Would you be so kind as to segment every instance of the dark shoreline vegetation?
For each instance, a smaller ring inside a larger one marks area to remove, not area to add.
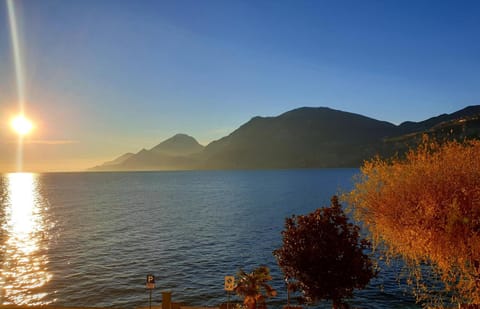
[[[325,168],[360,167],[364,161],[379,155],[384,158],[397,154],[403,155],[410,147],[416,147],[421,141],[424,133],[439,140],[448,139],[475,139],[480,137],[480,105],[467,107],[454,113],[441,115],[419,122],[407,122],[397,125],[356,114],[325,108],[299,108],[275,117],[254,117],[227,136],[212,142],[205,147],[201,145],[192,137],[185,134],[178,134],[149,149],[143,149],[137,153],[126,153],[113,160],[92,168],[88,171],[148,171],[171,170],[266,169]]]

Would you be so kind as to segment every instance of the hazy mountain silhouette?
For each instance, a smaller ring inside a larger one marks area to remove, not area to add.
[[[204,148],[204,146],[200,145],[194,138],[185,134],[176,134],[176,135],[162,142],[156,146],[151,149],[150,152],[162,153],[167,155],[178,156],[185,156],[201,152]]]
[[[103,163],[103,166],[113,166],[121,164],[127,160],[129,158],[135,155],[132,153],[126,153],[122,155],[111,161],[110,161]]]
[[[205,168],[278,168],[327,167],[358,166],[364,158],[373,155],[375,151],[375,144],[383,138],[395,135],[398,131],[397,126],[387,122],[377,120],[356,114],[335,110],[323,107],[317,108],[310,108],[304,107],[287,112],[277,117],[255,117],[228,136],[209,144],[204,150]]]
[[[342,167],[359,167],[363,161],[376,155],[389,156],[396,153],[400,154],[420,141],[422,134],[426,133],[441,139],[446,138],[480,138],[480,106],[470,106],[451,114],[444,114],[419,122],[407,122],[397,125],[356,114],[323,107],[314,108],[310,107],[299,108],[274,117],[254,117],[229,135],[211,143],[204,148],[194,138],[184,134],[175,135],[149,150],[144,149],[135,154],[128,154],[97,167],[91,170],[133,170],[240,169],[301,168]]]
[[[195,168],[198,164],[198,160],[196,160],[194,155],[200,153],[205,147],[200,145],[194,138],[185,134],[178,134],[162,142],[149,150],[143,149],[135,154],[125,154],[113,161],[109,161],[99,166],[92,168],[91,170],[101,171],[114,170],[165,170],[188,169]],[[123,159],[115,165],[114,163],[120,159]]]

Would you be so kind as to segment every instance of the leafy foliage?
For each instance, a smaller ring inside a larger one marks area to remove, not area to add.
[[[445,284],[448,291],[454,295],[454,301],[480,303],[480,141],[457,142],[451,141],[440,144],[425,137],[423,143],[415,150],[411,150],[404,159],[392,159],[388,161],[377,158],[365,163],[354,188],[347,197],[354,209],[357,218],[362,221],[370,232],[374,244],[383,248],[387,257],[401,256],[412,269],[417,284],[422,283],[420,268],[423,262],[430,264]]]
[[[273,252],[286,278],[294,280],[295,285],[299,287],[307,300],[314,302],[321,299],[332,300],[334,307],[345,307],[342,298],[351,297],[354,289],[360,289],[365,287],[372,277],[376,276],[371,260],[363,251],[369,247],[369,242],[359,237],[359,227],[349,222],[338,201],[337,197],[333,195],[330,207],[318,209],[310,214],[299,216],[293,216],[286,219],[285,229],[282,233],[283,237],[283,246]]]
[[[261,308],[266,308],[265,298],[277,296],[276,290],[270,286],[267,282],[273,279],[270,274],[269,268],[265,266],[261,266],[248,273],[241,269],[240,269],[237,276],[238,280],[235,290],[236,293],[244,298],[244,305],[250,309]]]

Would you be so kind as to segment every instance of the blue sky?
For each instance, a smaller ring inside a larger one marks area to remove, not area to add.
[[[29,146],[25,146],[26,156],[38,163],[31,168],[48,170],[79,169],[100,163],[123,153],[149,148],[178,132],[190,134],[204,144],[226,135],[254,116],[273,116],[301,106],[324,106],[357,113],[398,124],[407,120],[419,121],[443,113],[450,113],[469,105],[480,104],[480,1],[211,1],[41,0],[15,0],[26,79],[26,109],[37,125]],[[5,124],[16,107],[15,76],[6,1],[0,0],[0,117]],[[7,150],[13,138],[4,124],[0,137],[4,141],[0,152],[10,155]]]

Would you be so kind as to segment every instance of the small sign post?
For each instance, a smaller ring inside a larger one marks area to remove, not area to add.
[[[152,291],[155,287],[155,276],[151,274],[148,274],[146,278],[146,289],[150,290],[149,291],[149,309],[151,309],[152,295]]]
[[[224,288],[227,293],[227,309],[229,309],[230,296],[230,292],[234,290],[235,279],[234,276],[225,276]]]

